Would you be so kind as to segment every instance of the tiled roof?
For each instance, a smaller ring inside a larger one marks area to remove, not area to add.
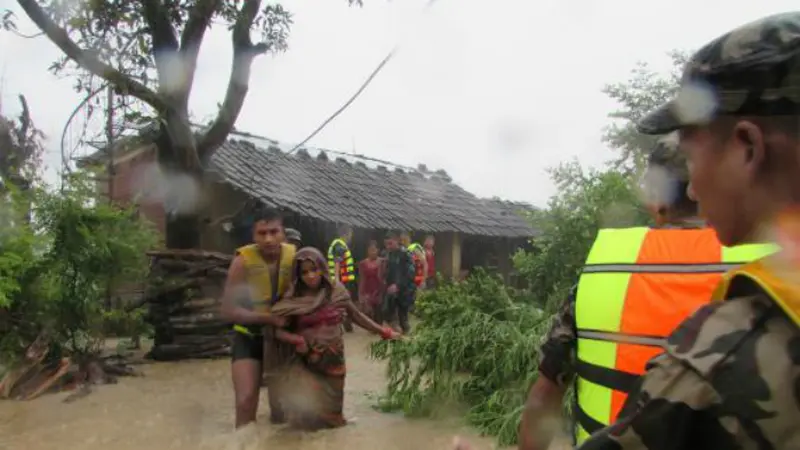
[[[440,232],[455,231],[475,235],[506,237],[532,237],[536,232],[517,211],[532,208],[528,205],[479,198],[453,183],[445,171],[430,172],[422,165],[417,169],[385,166],[367,167],[374,160],[350,155],[332,160],[334,154],[338,152],[301,149],[291,155],[287,154],[286,147],[275,141],[260,138],[255,142],[250,135],[233,133],[230,140],[214,153],[210,162],[210,169],[218,174],[222,180],[242,192],[270,206],[287,209],[303,216],[335,223],[344,223],[357,227],[373,229],[396,229],[426,232]]]

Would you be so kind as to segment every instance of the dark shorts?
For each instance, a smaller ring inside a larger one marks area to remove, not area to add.
[[[264,354],[264,343],[263,336],[259,335],[250,336],[235,331],[231,348],[231,353],[232,361],[235,361],[243,359],[250,359],[255,360],[258,362],[263,362]]]

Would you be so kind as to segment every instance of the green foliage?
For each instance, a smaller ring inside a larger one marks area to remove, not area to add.
[[[417,302],[416,310],[421,320],[415,328],[412,339],[394,342],[378,342],[372,347],[374,357],[388,360],[388,390],[379,403],[383,410],[400,409],[410,416],[428,416],[448,413],[453,408],[467,407],[466,420],[485,433],[498,435],[501,443],[514,443],[520,412],[528,387],[536,375],[537,347],[546,323],[544,314],[528,302],[522,301],[497,278],[478,270],[462,283],[444,283],[440,288],[421,295]]]
[[[80,173],[66,180],[61,191],[34,190],[23,197],[9,198],[6,203],[13,210],[33,205],[33,222],[4,219],[9,226],[0,236],[1,251],[0,264],[0,360],[14,359],[43,331],[65,351],[73,353],[94,353],[103,341],[103,329],[108,320],[125,321],[133,327],[141,320],[140,313],[104,309],[104,301],[108,286],[144,277],[148,264],[145,251],[156,244],[156,234],[152,227],[137,218],[133,211],[94,201],[92,174]]]
[[[633,226],[647,223],[647,213],[639,207],[638,195],[630,178],[615,170],[586,170],[574,162],[561,165],[549,172],[559,190],[545,209],[532,213],[529,218],[541,231],[532,253],[520,252],[514,256],[515,268],[530,281],[526,292],[517,292],[507,287],[498,279],[479,271],[461,283],[447,283],[435,290],[425,292],[416,303],[420,319],[408,341],[375,343],[372,356],[387,361],[388,383],[386,392],[379,402],[383,410],[400,410],[410,416],[428,416],[465,410],[466,421],[483,433],[496,436],[501,446],[516,443],[517,429],[528,389],[536,379],[539,347],[550,325],[553,310],[565,300],[569,290],[576,282],[587,253],[600,227]],[[569,416],[572,394],[565,398],[565,414]]]
[[[576,282],[579,273],[598,230],[603,227],[621,227],[647,224],[650,216],[640,205],[638,192],[630,178],[613,169],[600,170],[584,169],[575,161],[562,164],[549,171],[559,193],[550,199],[547,209],[536,214],[531,219],[537,229],[541,230],[541,234],[534,243],[536,249],[533,253],[519,252],[513,258],[518,271],[529,280],[529,288],[539,305],[551,310],[565,298],[568,291]]]
[[[621,106],[609,115],[613,122],[604,129],[603,141],[613,149],[618,151],[619,155],[612,163],[612,167],[630,174],[640,173],[646,162],[646,155],[655,145],[656,137],[643,135],[636,131],[635,123],[646,114],[673,97],[677,89],[681,71],[689,56],[686,52],[673,51],[668,54],[673,64],[673,71],[667,75],[654,71],[647,63],[639,62],[631,72],[630,79],[622,82],[607,84],[602,91]]]

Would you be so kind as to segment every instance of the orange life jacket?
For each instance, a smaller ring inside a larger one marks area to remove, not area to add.
[[[423,259],[420,257],[420,253],[422,250],[422,246],[417,243],[411,243],[408,248],[412,255],[415,267],[415,271],[414,282],[418,287],[422,285],[425,279]]]
[[[644,372],[646,363],[654,356],[662,352],[665,339],[680,323],[697,309],[710,301],[716,285],[721,281],[723,273],[775,251],[778,246],[755,244],[727,248],[721,245],[712,229],[652,229],[641,227],[635,228],[601,230],[589,254],[579,282],[575,310],[577,333],[577,442],[581,443],[590,434],[615,420],[634,382]]]

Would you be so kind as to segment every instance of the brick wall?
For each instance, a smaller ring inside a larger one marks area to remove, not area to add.
[[[115,166],[115,173],[113,177],[113,201],[118,204],[125,205],[138,204],[138,208],[141,215],[154,224],[161,234],[164,235],[166,219],[163,207],[157,203],[139,202],[142,196],[141,192],[146,182],[144,176],[156,161],[155,147],[145,147],[123,155],[119,159]],[[98,184],[98,190],[103,198],[107,198],[108,184],[107,180],[100,180]]]

